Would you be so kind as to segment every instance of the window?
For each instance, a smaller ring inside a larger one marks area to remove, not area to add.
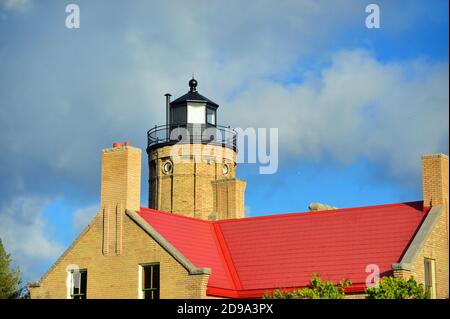
[[[86,299],[87,283],[87,270],[71,270],[69,273],[70,286],[69,287],[69,295],[70,299]]]
[[[149,207],[158,207],[156,206],[157,200],[157,186],[156,188],[157,182],[157,160],[153,160],[150,162],[149,169],[150,190],[149,197],[150,200]]]
[[[436,298],[436,293],[435,272],[435,260],[431,259],[425,258],[424,263],[425,284],[425,287],[429,294],[430,298]]]
[[[188,105],[188,114],[187,123],[194,124],[205,124],[205,105],[203,104],[195,103],[191,103],[189,104]]]
[[[171,124],[174,125],[181,125],[186,124],[187,119],[186,118],[186,106],[175,106],[171,108]]]
[[[163,172],[166,174],[170,174],[172,171],[173,167],[171,162],[169,161],[168,161],[164,163],[163,168]]]
[[[141,268],[142,274],[141,281],[141,293],[140,295],[142,299],[160,299],[160,269],[159,264],[152,264],[150,265],[142,265]]]
[[[223,175],[227,175],[229,171],[229,168],[227,164],[224,164],[222,168],[222,171]]]
[[[216,112],[212,109],[207,108],[207,124],[216,125]]]

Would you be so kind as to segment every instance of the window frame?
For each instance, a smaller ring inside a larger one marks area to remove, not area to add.
[[[162,172],[167,175],[168,175],[172,174],[173,170],[173,165],[172,161],[168,160],[167,159],[164,163],[163,161],[162,168]],[[166,166],[169,165],[170,165],[170,169],[168,170],[166,170]]]
[[[68,299],[87,299],[87,284],[88,280],[87,278],[88,274],[88,270],[86,269],[73,269],[68,271],[69,280],[68,295]],[[74,283],[74,273],[75,271],[79,272],[78,285],[79,283],[79,291],[78,293],[74,293],[75,286]],[[85,287],[84,285],[85,290],[83,294],[81,291],[82,284],[82,280],[83,274],[85,277]]]
[[[170,120],[169,118],[170,125],[176,127],[184,125],[186,125],[188,118],[188,106],[186,105],[175,105],[170,107],[170,113],[169,111]]]
[[[208,125],[213,126],[217,126],[217,110],[213,108],[209,107],[206,108],[205,117],[205,123]],[[209,122],[208,119],[208,114],[210,111],[213,115],[214,123]]]
[[[424,285],[426,290],[429,294],[430,299],[435,299],[436,297],[437,290],[436,289],[436,273],[435,260],[430,258],[425,257],[424,260]]]
[[[145,296],[147,291],[151,291],[152,292],[157,291],[157,298],[150,298],[151,300],[160,299],[161,284],[160,283],[161,278],[160,274],[161,266],[160,268],[160,263],[147,263],[145,264],[140,264],[139,267],[139,290],[138,295],[139,299],[146,299]],[[145,288],[145,268],[146,268],[151,266],[151,270],[152,274],[150,279],[151,281],[150,288]],[[158,285],[157,287],[153,287],[153,272],[155,267],[159,268],[158,269]]]
[[[186,124],[201,125],[205,125],[207,120],[206,113],[207,115],[207,106],[205,103],[201,102],[189,102],[188,104],[187,102],[187,107]]]
[[[230,166],[226,163],[224,163],[222,167],[222,174],[226,176],[227,175],[230,173]]]

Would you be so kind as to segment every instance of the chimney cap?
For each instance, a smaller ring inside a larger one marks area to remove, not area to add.
[[[122,146],[123,145],[119,142],[114,142],[113,145],[114,148],[117,148]]]
[[[429,158],[438,157],[447,158],[448,160],[448,155],[443,153],[433,153],[429,154],[425,154],[421,156],[422,159]]]
[[[308,207],[310,211],[317,211],[328,210],[332,210],[337,209],[337,207],[325,204],[318,202],[311,202]]]
[[[126,146],[131,146],[131,144],[130,140],[126,140],[123,145]]]

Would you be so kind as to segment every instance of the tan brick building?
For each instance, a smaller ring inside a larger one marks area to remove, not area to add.
[[[141,150],[126,143],[102,150],[101,197],[100,210],[88,226],[40,280],[30,288],[32,298],[198,298],[218,297],[231,298],[259,297],[265,292],[275,289],[305,287],[314,272],[334,282],[346,277],[353,283],[348,292],[354,294],[364,293],[369,268],[377,267],[381,276],[413,276],[428,287],[433,297],[448,298],[449,263],[448,244],[448,156],[441,154],[422,156],[423,199],[417,202],[344,209],[334,209],[250,218],[244,218],[244,203],[245,181],[236,178],[236,140],[231,129],[218,126],[216,122],[218,105],[197,93],[195,80],[191,80],[189,93],[172,102],[168,94],[166,106],[167,124],[148,131],[149,208],[141,207]]]

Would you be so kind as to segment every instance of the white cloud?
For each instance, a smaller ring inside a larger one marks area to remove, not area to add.
[[[97,192],[99,186],[100,148],[109,146],[114,140],[131,139],[133,144],[145,148],[145,130],[164,121],[164,93],[169,91],[176,97],[187,90],[187,80],[193,71],[198,78],[200,92],[221,104],[219,118],[222,124],[240,126],[276,126],[290,141],[283,144],[294,156],[294,161],[302,154],[319,157],[321,148],[329,150],[341,160],[353,159],[353,144],[360,142],[351,130],[361,130],[365,124],[355,112],[381,90],[381,94],[388,94],[384,82],[394,71],[395,65],[387,65],[388,74],[381,76],[384,67],[375,60],[358,54],[353,55],[355,66],[336,56],[332,68],[324,70],[322,75],[311,75],[305,85],[284,88],[278,84],[260,80],[265,78],[282,77],[288,72],[301,77],[305,71],[292,71],[304,57],[318,64],[328,59],[333,49],[328,44],[341,38],[349,28],[364,28],[364,2],[297,1],[288,1],[275,5],[269,1],[262,1],[258,6],[252,3],[213,1],[201,5],[196,2],[138,2],[131,6],[126,2],[117,2],[111,10],[104,10],[100,2],[80,1],[82,25],[78,32],[69,32],[63,25],[57,26],[64,8],[45,2],[49,16],[43,19],[37,11],[30,14],[27,37],[18,35],[7,40],[0,51],[1,68],[0,77],[0,108],[5,116],[0,118],[0,147],[11,156],[0,158],[0,191],[10,193],[39,189],[43,192],[65,196],[61,183],[71,184],[86,194]],[[331,114],[337,114],[340,123],[333,123]],[[291,132],[301,124],[301,134]],[[278,111],[289,114],[289,118],[279,116]],[[403,71],[411,67],[398,65]],[[407,21],[408,14],[403,14],[402,19]],[[143,176],[148,175],[144,164]],[[229,102],[229,95],[237,99]],[[347,73],[342,74],[338,67]]]
[[[337,52],[331,60],[331,64],[314,74],[309,75],[303,83],[290,85],[285,87],[270,81],[256,81],[225,110],[230,110],[227,115],[231,122],[246,126],[263,127],[279,127],[280,149],[286,159],[319,159],[330,162],[349,163],[361,157],[365,158],[383,166],[386,170],[382,176],[401,178],[417,177],[420,173],[420,156],[425,153],[436,152],[448,152],[448,137],[449,131],[448,64],[432,64],[421,61],[383,63],[378,61],[368,52],[358,50]]]
[[[31,0],[0,0],[0,8],[2,8],[6,10],[23,11],[24,11],[28,10],[31,6]]]
[[[93,218],[98,212],[99,210],[99,204],[95,204],[90,206],[78,209],[73,213],[73,226],[75,230],[79,231],[85,228]]]
[[[59,243],[50,238],[48,224],[45,220],[42,215],[43,210],[50,204],[50,200],[38,197],[30,197],[18,196],[8,202],[0,207],[0,236],[5,245],[6,249],[10,253],[15,264],[19,265],[26,277],[35,279],[41,274],[35,264],[45,261],[54,260],[62,253],[64,247]]]

